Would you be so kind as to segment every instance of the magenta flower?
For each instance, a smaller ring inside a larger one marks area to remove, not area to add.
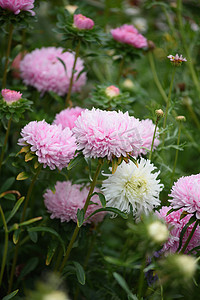
[[[72,220],[73,222],[77,222],[77,210],[83,208],[88,194],[89,189],[79,184],[73,184],[69,181],[64,182],[57,182],[55,186],[55,191],[48,189],[47,190],[44,195],[44,202],[47,209],[51,214],[50,218],[52,219],[57,218],[61,220],[61,222],[68,222]],[[102,206],[97,195],[95,195],[91,199],[95,204],[89,205],[85,215],[85,219],[86,218],[97,209],[102,208]],[[101,212],[96,214],[86,221],[85,220],[84,225],[92,222],[97,223],[102,221],[105,215],[105,212]],[[94,192],[99,192],[96,188]]]
[[[174,209],[180,208],[184,208],[185,211],[190,214],[196,214],[196,218],[200,220],[200,174],[196,174],[198,175],[194,175],[182,177],[176,182],[174,184],[171,190],[171,194],[169,196],[173,197],[169,201]]]
[[[54,120],[53,124],[59,125],[60,124],[61,124],[63,129],[67,127],[69,127],[71,129],[75,126],[75,122],[77,119],[85,109],[78,107],[74,107],[76,108],[68,108],[61,111],[60,113],[56,114],[55,120]]]
[[[39,122],[33,121],[29,123],[22,129],[21,134],[22,138],[18,139],[18,145],[25,146],[30,145],[30,149],[38,158],[38,162],[43,164],[44,169],[47,165],[52,170],[56,168],[56,167],[60,170],[68,165],[69,162],[74,156],[76,148],[75,140],[70,129],[66,127],[63,131],[61,126],[47,124],[44,120]]]
[[[136,48],[143,48],[148,46],[147,40],[144,36],[140,34],[136,28],[132,25],[128,25],[126,24],[119,27],[111,30],[111,33],[114,39],[119,42],[131,45]]]
[[[171,62],[175,65],[179,65],[178,66],[182,64],[182,62],[186,62],[187,60],[185,57],[184,59],[182,55],[179,56],[178,54],[174,55],[176,56],[170,55],[166,57],[169,58]]]
[[[105,90],[106,95],[111,98],[118,96],[120,93],[119,87],[118,89],[116,86],[112,85],[110,86],[108,86]]]
[[[180,220],[181,213],[186,210],[184,209],[180,209],[176,211],[171,212],[168,216],[167,213],[172,207],[163,206],[160,210],[161,211],[156,211],[156,214],[159,218],[164,219],[170,231],[170,235],[168,240],[163,246],[163,247],[161,251],[165,253],[166,254],[170,253],[174,253],[177,251],[179,244],[180,238],[180,234],[183,228],[188,222],[191,217],[190,215],[185,216],[184,218]],[[200,245],[200,226],[198,225],[186,249],[185,253]],[[194,226],[194,222],[193,224],[189,225],[183,237],[182,243],[182,247],[183,247]]]
[[[39,91],[43,93],[47,91],[52,91],[62,96],[66,94],[69,88],[72,71],[74,60],[74,54],[69,52],[62,52],[65,50],[62,48],[49,47],[45,48],[43,48],[35,50],[28,54],[26,54],[20,64],[21,77],[26,85],[30,85],[34,87]],[[83,61],[78,57],[76,65],[72,90],[74,92],[80,91],[81,87],[86,84],[86,74],[87,73],[83,72],[78,79],[79,73],[84,69]],[[65,69],[59,58],[63,61],[66,67],[66,71]]]
[[[19,101],[17,100],[21,99],[22,94],[19,92],[13,90],[7,89],[2,89],[1,93],[3,98],[7,103],[8,104],[12,104],[14,102]]]
[[[89,30],[93,28],[94,26],[94,21],[92,19],[88,18],[81,14],[76,14],[78,15],[74,15],[74,26],[79,29],[82,30]]]
[[[82,150],[85,157],[102,158],[106,157],[108,160],[112,160],[113,157],[119,157],[123,156],[126,157],[128,153],[133,153],[138,152],[141,147],[142,143],[140,135],[132,119],[127,112],[125,113],[113,111],[105,111],[98,109],[93,108],[92,110],[85,110],[78,118],[75,123],[75,126],[72,130],[76,138],[77,144],[78,144],[77,149]]]
[[[30,12],[33,17],[35,14],[34,10],[33,12],[32,9],[33,7],[34,9],[34,5],[33,4],[35,0],[0,0],[0,7],[2,7],[4,9],[9,10],[13,12],[17,15],[18,14],[22,11],[26,11]]]

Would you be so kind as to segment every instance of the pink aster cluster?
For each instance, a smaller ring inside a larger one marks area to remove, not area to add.
[[[132,25],[123,24],[122,26],[111,30],[111,33],[114,39],[119,42],[122,43],[128,44],[136,48],[143,48],[148,46],[147,40],[144,36],[140,34],[136,28]]]
[[[83,208],[88,194],[89,189],[78,184],[73,184],[69,181],[64,182],[57,182],[55,186],[55,190],[54,192],[49,189],[45,192],[44,197],[44,202],[47,209],[50,214],[51,212],[51,219],[57,218],[61,220],[61,222],[68,222],[72,220],[73,222],[77,222],[77,210]],[[85,215],[85,219],[96,210],[103,207],[102,206],[97,195],[94,195],[91,200],[96,204],[89,205]],[[102,221],[105,215],[105,212],[101,212],[96,214],[86,221],[85,220],[84,225],[92,222],[97,223]],[[94,192],[99,192],[96,188]]]
[[[174,184],[171,190],[171,194],[169,196],[173,198],[169,200],[169,201],[174,209],[183,208],[187,213],[192,214],[196,214],[196,218],[200,220],[200,174],[196,174],[198,175],[194,175],[182,177],[176,182]]]
[[[26,11],[30,12],[33,17],[35,14],[34,10],[33,12],[32,9],[33,7],[34,9],[34,5],[33,4],[35,0],[0,0],[0,7],[1,7],[6,10],[12,11],[13,13],[17,15],[18,14],[22,11]]]
[[[71,75],[74,62],[74,54],[69,52],[62,52],[65,50],[61,48],[49,47],[45,48],[44,46],[43,48],[35,50],[28,54],[26,54],[20,64],[20,68],[21,76],[23,80],[26,85],[30,85],[34,87],[39,91],[43,93],[47,91],[52,91],[62,96],[67,93],[69,88]],[[86,74],[84,71],[77,80],[79,73],[84,69],[83,61],[78,57],[76,64],[73,84],[72,89],[73,92],[80,91],[81,87],[86,83]],[[62,62],[65,63],[66,71],[62,63]]]
[[[43,120],[44,121],[33,121],[29,123],[21,130],[21,136],[23,137],[18,140],[18,145],[23,146],[30,146],[30,151],[34,152],[38,158],[38,162],[43,164],[44,169],[47,165],[52,170],[56,168],[56,167],[60,170],[68,165],[69,162],[74,156],[76,148],[75,140],[70,129],[66,127],[63,131],[61,125],[51,125],[47,123]]]
[[[75,126],[75,122],[77,119],[85,109],[79,107],[76,107],[72,108],[68,108],[61,111],[60,113],[56,114],[55,120],[54,120],[53,124],[59,125],[60,124],[61,124],[63,129],[67,127],[69,127],[71,129]]]
[[[13,90],[7,89],[2,89],[1,93],[3,98],[7,103],[7,104],[11,104],[19,100],[20,99],[21,99],[22,94],[19,92]]]
[[[132,119],[127,112],[125,113],[113,111],[105,111],[98,109],[93,108],[92,110],[86,109],[78,118],[75,123],[75,126],[72,130],[76,138],[77,144],[78,144],[77,149],[82,150],[85,157],[102,158],[106,157],[108,160],[112,160],[113,156],[118,157],[122,156],[126,157],[128,153],[133,153],[133,155],[138,152],[142,145],[141,137]]]
[[[182,213],[186,209],[180,209],[176,211],[171,212],[168,216],[167,213],[172,207],[163,206],[160,210],[156,212],[156,214],[159,218],[164,219],[169,228],[170,232],[170,235],[168,241],[164,244],[162,250],[160,250],[166,254],[170,253],[174,253],[177,251],[179,244],[181,231],[191,218],[191,215],[187,215],[182,219],[180,221],[180,217]],[[198,225],[185,251],[185,253],[189,252],[189,251],[198,246],[199,246],[200,242],[200,226]],[[189,225],[183,237],[182,243],[182,247],[183,247],[192,230],[194,226],[194,222],[193,224]]]
[[[92,19],[88,18],[85,16],[81,14],[76,14],[78,15],[74,15],[74,26],[80,30],[91,30],[94,26],[94,21]]]

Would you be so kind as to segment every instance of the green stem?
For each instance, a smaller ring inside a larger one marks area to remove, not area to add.
[[[162,9],[164,13],[169,27],[171,31],[173,36],[176,37],[175,29],[171,21],[168,13],[166,8],[163,6],[162,5]]]
[[[42,168],[42,163],[38,168],[32,180],[28,190],[24,206],[21,219],[20,218],[20,223],[24,222],[26,211],[31,194],[36,180]],[[20,243],[20,235],[16,246],[15,249],[13,261],[11,271],[9,282],[8,293],[10,293],[12,289],[13,280],[15,271],[15,269],[17,261],[19,249]]]
[[[198,92],[200,92],[200,84],[196,73],[194,67],[191,56],[189,51],[187,41],[186,43],[185,33],[182,20],[182,2],[181,0],[177,0],[177,16],[179,28],[180,33],[184,49],[186,54],[187,60],[187,64],[189,68],[194,84]]]
[[[152,52],[150,51],[149,50],[148,56],[151,69],[153,76],[154,81],[162,97],[166,103],[168,102],[168,98],[159,80],[155,66],[155,65]]]
[[[72,107],[71,94],[73,83],[74,76],[75,72],[76,63],[78,58],[80,49],[81,41],[79,40],[75,50],[75,55],[72,71],[70,81],[69,87],[66,99],[66,107]]]
[[[171,95],[173,86],[174,78],[176,70],[176,67],[174,67],[172,74],[171,82],[170,84],[169,93],[168,95],[166,108],[165,113],[163,125],[163,131],[164,129],[165,130],[166,126],[168,113],[171,102]],[[163,145],[164,147],[165,135],[165,131],[163,133],[162,147]]]
[[[14,25],[10,24],[9,32],[8,41],[8,46],[7,48],[6,57],[4,71],[2,82],[2,88],[3,90],[6,86],[7,74],[8,65],[9,63],[9,59],[11,48],[12,39],[13,33],[13,26]]]
[[[157,117],[155,127],[152,141],[151,148],[149,155],[149,160],[151,161],[153,149],[154,143],[155,138],[158,125],[159,117],[158,115]]]
[[[11,117],[8,122],[6,133],[3,146],[2,149],[1,155],[0,158],[0,174],[1,172],[2,163],[3,161],[5,152],[7,143],[10,130],[12,119],[12,117]]]
[[[125,59],[123,56],[120,62],[119,68],[119,72],[118,75],[116,82],[118,85],[120,81],[121,76],[122,78],[124,63],[125,65]]]
[[[8,248],[8,230],[5,218],[5,216],[2,209],[1,204],[0,206],[0,212],[2,219],[4,227],[5,233],[5,242],[3,255],[1,268],[0,277],[0,287],[1,285],[3,276],[6,263],[6,260]]]
[[[180,139],[181,133],[182,124],[180,120],[179,122],[178,136],[177,141],[177,148],[176,150],[174,164],[173,169],[171,177],[171,182],[170,186],[172,185],[174,178],[175,171],[178,158],[178,151],[179,153],[178,147],[180,143]]]
[[[62,272],[68,259],[72,249],[74,242],[75,241],[77,236],[80,229],[80,226],[79,228],[77,224],[73,234],[69,244],[66,252],[62,263],[59,270],[60,274]],[[91,194],[92,194],[95,187],[96,183],[98,177],[102,166],[102,162],[100,161],[99,161],[94,177],[92,182],[90,188],[85,204],[83,209],[85,214],[89,205]]]
[[[144,282],[144,270],[146,263],[146,254],[145,256],[141,266],[139,279],[138,294],[138,300],[141,300],[142,298],[142,294]]]
[[[196,114],[189,102],[188,103],[187,101],[186,106],[192,118],[198,129],[200,129],[200,123]]]
[[[179,252],[182,254],[184,254],[185,251],[194,233],[198,225],[199,221],[198,218],[195,223],[191,232],[190,233],[190,234],[187,239],[181,251]]]

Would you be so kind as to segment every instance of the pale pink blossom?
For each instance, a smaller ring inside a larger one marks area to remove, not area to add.
[[[198,175],[194,175],[182,177],[176,182],[174,184],[172,187],[170,197],[173,197],[169,201],[174,209],[181,208],[183,207],[185,211],[189,213],[190,214],[196,214],[196,218],[200,219],[200,174],[196,174]]]
[[[2,89],[1,93],[3,98],[7,103],[8,104],[12,104],[14,102],[19,101],[17,100],[21,99],[22,94],[19,92],[13,90],[7,89]]]
[[[176,211],[174,211],[167,215],[167,213],[172,207],[163,206],[160,210],[161,211],[156,211],[156,214],[159,218],[164,219],[170,231],[170,233],[168,241],[164,244],[162,249],[161,252],[163,252],[167,255],[169,253],[174,253],[178,250],[181,232],[185,225],[187,224],[191,217],[191,215],[187,215],[183,218],[180,220],[181,213],[185,211],[185,209],[180,209]],[[198,225],[185,251],[185,253],[200,245],[200,226]],[[189,225],[183,237],[181,250],[184,245],[194,226],[194,222],[193,224]]]
[[[76,14],[78,15],[74,15],[74,26],[79,29],[82,30],[89,30],[93,28],[94,26],[94,21],[92,19],[88,18],[85,16],[81,14]]]
[[[75,140],[70,129],[66,127],[63,131],[61,125],[51,125],[47,123],[43,120],[44,121],[33,121],[29,123],[21,130],[21,136],[23,137],[18,140],[18,145],[25,146],[30,146],[30,150],[38,157],[38,162],[43,164],[44,169],[47,165],[52,170],[56,168],[56,167],[60,170],[68,165],[69,161],[74,158],[76,147]]]
[[[175,56],[171,55],[167,56],[167,58],[169,58],[171,62],[172,62],[176,65],[180,65],[182,62],[186,62],[187,60],[185,57],[184,59],[181,53],[180,57],[177,53]]]
[[[153,120],[147,119],[140,121],[138,127],[139,125],[139,130],[142,141],[142,146],[139,152],[139,155],[143,154],[146,155],[148,151],[149,150],[151,149],[151,145],[152,143],[155,126],[152,121]],[[155,150],[159,144],[160,143],[158,137],[158,129],[156,132],[156,136],[154,141],[153,150]]]
[[[116,86],[112,85],[110,86],[108,86],[105,90],[106,95],[111,98],[118,96],[120,93],[119,87],[118,89]]]
[[[62,48],[48,47],[46,48],[44,47],[40,49],[36,49],[30,53],[25,55],[23,59],[20,64],[21,76],[25,84],[35,87],[39,91],[43,93],[47,91],[52,91],[62,96],[66,94],[69,88],[71,75],[74,62],[74,53],[66,52],[62,52],[65,50]],[[76,64],[72,89],[72,92],[80,91],[82,86],[86,84],[86,74],[87,73],[83,72],[78,79],[79,73],[84,69],[83,61],[78,57]],[[63,64],[65,64],[66,70]],[[62,62],[59,60],[61,58]]]
[[[68,108],[61,111],[60,113],[56,114],[55,121],[54,119],[53,124],[59,125],[60,124],[61,124],[63,129],[67,127],[69,127],[71,129],[75,126],[75,122],[77,119],[85,109],[79,107],[76,107],[72,108]]]
[[[17,15],[18,14],[22,11],[26,11],[30,12],[33,17],[35,14],[35,12],[31,10],[34,8],[34,4],[33,4],[35,0],[0,0],[0,7],[2,7],[4,9],[9,10],[13,12]]]
[[[92,110],[86,109],[78,118],[75,123],[75,126],[72,130],[76,138],[77,144],[78,144],[77,149],[82,150],[85,157],[102,158],[106,157],[108,160],[112,160],[113,157],[119,157],[123,156],[126,157],[128,153],[132,153],[134,156],[134,153],[138,152],[142,145],[142,141],[139,132],[134,123],[128,112],[124,113],[120,111],[105,111],[98,109],[93,108]]]
[[[89,191],[89,188],[83,186],[79,184],[72,184],[69,180],[64,182],[57,182],[55,186],[55,191],[48,189],[47,190],[44,195],[44,202],[47,209],[51,214],[50,218],[52,219],[57,218],[61,220],[61,222],[68,222],[72,220],[73,222],[77,222],[77,210],[83,208]],[[102,206],[97,195],[94,195],[91,200],[94,204],[89,205],[85,215],[85,219],[96,210],[102,208]],[[97,223],[102,221],[105,215],[105,212],[101,212],[96,214],[82,224],[93,223],[91,222]],[[95,188],[95,192],[99,192],[99,190]]]
[[[122,26],[111,30],[111,33],[114,39],[119,42],[131,45],[136,48],[144,48],[148,46],[147,40],[144,36],[140,34],[136,28],[132,25],[123,24]]]

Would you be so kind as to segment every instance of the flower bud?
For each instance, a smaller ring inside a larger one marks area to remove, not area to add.
[[[94,26],[94,21],[92,19],[88,18],[87,17],[82,15],[83,14],[76,14],[78,15],[74,15],[74,26],[79,29],[82,30],[91,30]]]
[[[182,122],[184,121],[185,123],[186,119],[185,116],[178,116],[177,115],[176,120]]]
[[[67,9],[70,14],[74,14],[74,13],[78,7],[79,6],[73,5],[66,5],[65,7],[66,11]]]
[[[164,113],[162,109],[159,109],[155,111],[155,112],[158,118],[159,117],[163,117]]]
[[[112,85],[108,87],[105,89],[105,91],[106,95],[111,98],[118,96],[120,93],[119,87],[118,89],[116,86]]]
[[[6,101],[8,105],[13,103],[14,102],[19,101],[17,100],[21,99],[22,94],[19,92],[13,90],[7,89],[3,89],[1,92],[2,95],[4,100]]]
[[[134,84],[132,80],[128,78],[124,80],[123,85],[124,88],[132,90],[134,88]]]
[[[166,225],[159,221],[154,221],[153,223],[149,224],[147,229],[148,231],[149,237],[157,244],[161,244],[165,242],[168,238],[169,234],[169,232]]]

